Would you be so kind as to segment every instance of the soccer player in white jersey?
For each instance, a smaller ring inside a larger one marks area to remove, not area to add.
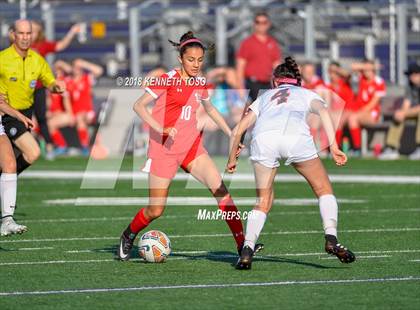
[[[9,106],[4,96],[0,93],[0,172],[1,170],[0,185],[1,213],[2,221],[0,231],[0,236],[7,236],[13,234],[26,232],[27,228],[26,226],[17,224],[13,219],[16,203],[17,182],[16,165],[16,161],[11,142],[5,133],[1,120],[1,115],[4,113],[9,115],[24,123],[27,128],[34,126],[31,120],[18,111]]]
[[[275,68],[272,83],[273,89],[266,92],[255,100],[250,106],[248,112],[235,129],[231,139],[231,151],[226,171],[232,173],[236,170],[237,160],[237,150],[240,146],[240,138],[247,129],[255,124],[252,134],[250,159],[253,163],[256,183],[257,203],[255,207],[248,216],[244,246],[236,266],[237,269],[250,269],[253,255],[253,249],[263,228],[267,215],[271,209],[274,197],[273,183],[279,164],[279,160],[285,160],[285,166],[290,164],[308,181],[319,201],[319,205],[325,236],[325,249],[327,253],[337,256],[342,263],[352,263],[355,259],[355,255],[337,241],[337,230],[338,206],[326,171],[317,153],[306,119],[310,112],[319,115],[328,136],[332,158],[338,166],[346,165],[347,157],[338,147],[335,140],[335,134],[332,122],[323,99],[315,93],[301,87],[301,77],[296,63],[293,58],[287,57],[284,63]]]

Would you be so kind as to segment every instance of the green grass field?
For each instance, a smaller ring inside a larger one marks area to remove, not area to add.
[[[199,208],[216,209],[216,206],[172,205],[167,207],[165,215],[151,224],[149,228],[161,230],[171,238],[173,253],[165,264],[145,264],[137,256],[130,262],[115,261],[114,255],[120,234],[140,206],[126,203],[127,198],[147,197],[147,189],[134,189],[131,181],[119,180],[114,189],[80,189],[81,180],[63,177],[55,179],[20,178],[16,219],[30,227],[24,235],[0,239],[0,309],[72,309],[76,308],[103,309],[306,309],[419,309],[420,298],[420,163],[407,161],[384,162],[352,159],[347,167],[340,169],[326,161],[330,174],[359,175],[410,176],[414,182],[397,184],[381,183],[355,183],[341,182],[334,184],[335,195],[344,202],[339,204],[339,240],[354,251],[358,257],[355,263],[346,266],[323,252],[323,235],[317,205],[301,200],[314,198],[309,186],[302,182],[280,182],[276,184],[276,198],[280,200],[272,209],[260,240],[266,247],[255,260],[251,271],[236,271],[232,265],[237,258],[234,242],[224,221],[201,221],[196,219]],[[62,159],[52,162],[39,161],[30,171],[50,170],[83,171],[87,163],[80,159]],[[183,197],[209,197],[208,190],[188,188],[186,181],[174,181],[170,196]],[[246,188],[232,188],[233,197],[255,197],[251,181]],[[89,206],[59,200],[91,197]],[[132,158],[125,158],[122,170],[131,170]],[[294,173],[290,167],[280,167],[280,173]],[[246,161],[240,164],[241,171],[250,172]],[[117,197],[117,203],[106,203],[106,197]],[[251,210],[252,203],[238,207],[243,211]],[[57,200],[53,204],[46,200]]]

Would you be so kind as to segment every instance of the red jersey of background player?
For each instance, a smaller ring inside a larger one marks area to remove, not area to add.
[[[354,111],[358,110],[358,106],[355,104],[354,95],[353,91],[349,83],[344,79],[339,78],[336,83],[331,83],[326,86],[333,91],[332,104],[331,108],[334,110],[344,107],[345,110],[349,110]]]
[[[384,81],[381,77],[377,76],[373,79],[369,81],[361,74],[359,82],[359,88],[355,103],[359,109],[368,104],[376,95],[381,98],[385,96],[386,92],[386,86]],[[380,104],[378,104],[372,109],[378,112],[380,111]]]
[[[326,86],[324,82],[321,78],[316,75],[314,75],[312,79],[309,83],[306,83],[302,78],[301,86],[307,89],[313,90],[324,89],[325,89]]]
[[[151,159],[164,157],[166,155],[171,155],[187,153],[200,137],[200,132],[197,128],[196,112],[200,105],[202,100],[207,100],[209,96],[207,90],[204,79],[200,78],[190,78],[188,85],[177,70],[173,70],[156,79],[162,84],[162,80],[166,85],[159,85],[159,83],[152,83],[144,89],[157,100],[152,112],[152,116],[163,127],[174,127],[177,131],[175,139],[165,137],[150,128],[150,141],[148,155]]]
[[[50,101],[50,105],[48,109],[49,111],[54,113],[57,112],[65,112],[65,109],[63,103],[63,94],[59,94],[49,93]],[[61,76],[57,75],[57,80],[60,80],[65,82],[67,90],[71,79],[65,76]]]
[[[83,74],[81,78],[76,80],[72,78],[67,85],[67,89],[69,93],[73,111],[74,115],[75,114],[83,112],[89,112],[93,111],[92,87],[93,83],[93,77],[88,74]]]

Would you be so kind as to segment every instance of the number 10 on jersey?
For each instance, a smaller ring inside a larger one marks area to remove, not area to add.
[[[186,106],[182,106],[181,117],[182,120],[188,120],[186,121],[190,120],[191,116],[191,112],[192,108],[190,105],[184,105]]]

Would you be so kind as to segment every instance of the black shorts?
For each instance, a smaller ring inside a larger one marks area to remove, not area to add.
[[[4,115],[2,118],[2,123],[4,127],[6,135],[8,136],[10,140],[14,141],[22,135],[27,132],[30,132],[30,129],[26,128],[24,123],[20,121],[15,118],[8,115]],[[28,108],[30,109],[22,110],[18,110],[28,118],[32,118],[33,108]]]

